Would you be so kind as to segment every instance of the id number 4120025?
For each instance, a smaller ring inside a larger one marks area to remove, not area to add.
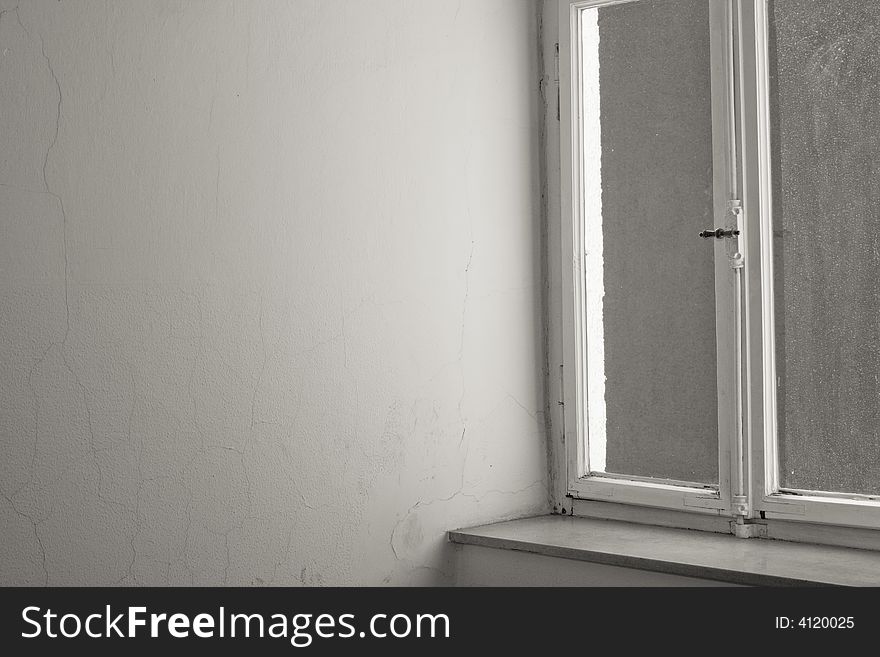
[[[853,629],[855,626],[854,617],[850,616],[812,616],[808,616],[797,618],[782,616],[775,617],[775,629]]]

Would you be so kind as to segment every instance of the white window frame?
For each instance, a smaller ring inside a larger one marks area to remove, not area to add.
[[[717,516],[730,521],[731,531],[742,536],[765,536],[768,531],[736,531],[750,522],[765,529],[775,521],[792,521],[804,528],[803,540],[815,540],[817,524],[880,529],[880,497],[781,490],[777,472],[776,404],[775,393],[771,151],[769,111],[768,28],[768,0],[710,0],[715,226],[736,226],[741,232],[738,247],[746,266],[732,269],[725,240],[715,240],[718,365],[719,485],[716,490],[683,485],[671,481],[591,475],[587,447],[585,292],[582,277],[585,253],[581,154],[580,13],[586,9],[645,0],[558,0],[558,50],[560,158],[561,329],[563,456],[555,461],[566,470],[555,475],[564,482],[568,499],[627,505],[626,515],[647,522],[662,509],[685,512],[696,520],[683,526],[706,525],[698,517]],[[800,534],[786,522],[786,537],[797,538]],[[732,213],[733,200],[741,200],[742,212]],[[575,503],[567,507],[575,513],[585,506]]]
[[[610,477],[591,474],[588,460],[586,419],[586,338],[584,325],[585,297],[582,272],[585,249],[583,195],[580,185],[583,154],[580,149],[582,91],[580,87],[580,14],[583,10],[638,0],[561,0],[559,21],[560,103],[561,162],[563,278],[563,389],[569,493],[575,498],[606,500],[651,507],[673,508],[711,515],[731,515],[735,486],[738,475],[731,454],[735,453],[738,397],[736,379],[719,377],[718,442],[719,483],[717,488],[690,486],[667,480]],[[733,154],[733,70],[730,54],[732,48],[731,17],[724,4],[711,6],[713,84],[712,88],[714,159],[715,215],[718,223],[731,220],[729,202],[736,197],[736,173]],[[734,333],[735,291],[734,275],[724,254],[726,246],[719,241],[714,246],[707,242],[706,248],[716,248],[717,337],[719,370],[733,371],[736,337]]]
[[[739,0],[743,112],[742,120],[746,229],[744,253],[755,265],[747,268],[745,333],[748,356],[746,366],[749,393],[748,412],[749,434],[756,437],[757,449],[751,450],[752,490],[754,513],[770,519],[876,529],[880,528],[880,496],[852,495],[801,490],[786,490],[780,486],[778,471],[778,455],[774,315],[771,151],[768,47],[769,17],[767,0]]]

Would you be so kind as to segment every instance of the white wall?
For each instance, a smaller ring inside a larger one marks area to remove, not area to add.
[[[112,1],[0,0],[0,475],[0,584],[452,584],[455,560],[443,534],[446,529],[545,511],[548,503],[541,376],[539,112],[535,2],[510,0]]]

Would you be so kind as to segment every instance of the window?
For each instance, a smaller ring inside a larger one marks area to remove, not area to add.
[[[560,0],[560,107],[563,274],[563,388],[568,494],[574,498],[672,509],[729,518],[744,536],[773,519],[880,528],[880,147],[880,5],[869,0],[832,3],[795,0]]]

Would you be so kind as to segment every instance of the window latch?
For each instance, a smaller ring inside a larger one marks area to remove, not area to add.
[[[699,237],[706,239],[713,238],[719,239],[736,237],[740,234],[740,230],[727,230],[720,228],[713,230],[706,230],[699,233]]]

